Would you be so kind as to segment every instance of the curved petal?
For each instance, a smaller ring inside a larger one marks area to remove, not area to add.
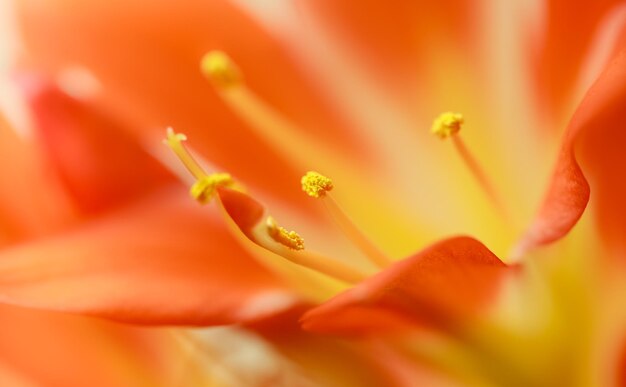
[[[140,204],[125,208],[82,226],[78,229],[46,239],[6,249],[0,253],[0,299],[6,303],[99,316],[115,320],[146,324],[165,324],[169,323],[203,325],[224,324],[264,317],[291,306],[297,300],[278,280],[259,265],[231,238],[221,220],[214,214],[208,214],[185,195],[175,191],[162,193]]]
[[[115,1],[90,4],[74,0],[18,1],[26,45],[29,50],[29,62],[55,72],[69,65],[86,66],[101,81],[107,101],[140,124],[138,129],[160,138],[162,127],[171,126],[188,134],[201,154],[211,155],[211,161],[246,181],[289,198],[300,198],[296,183],[302,171],[294,170],[292,163],[274,152],[265,140],[249,128],[232,113],[201,74],[199,68],[200,58],[209,50],[220,49],[229,53],[242,69],[247,83],[268,102],[302,125],[302,129],[324,139],[338,151],[350,153],[359,148],[358,140],[349,136],[337,115],[316,92],[315,85],[293,65],[288,53],[265,31],[229,2],[193,0],[180,4],[163,1]],[[265,184],[268,172],[275,176],[272,186]]]
[[[400,262],[305,314],[301,321],[304,329],[318,332],[351,334],[377,331],[396,332],[404,328],[419,326],[443,329],[454,328],[486,306],[495,298],[501,282],[510,269],[478,241],[468,237],[457,237],[440,242]]]
[[[626,185],[621,178],[626,172],[623,157],[623,150],[626,145],[626,135],[621,126],[624,102],[626,98],[626,51],[620,51],[611,61],[588,92],[573,117],[568,126],[554,173],[544,201],[537,216],[518,246],[518,254],[530,249],[556,240],[564,236],[576,223],[584,211],[588,201],[590,192],[590,182],[599,221],[605,237],[614,247],[623,246],[626,229],[626,205],[623,199],[626,194]]]
[[[42,77],[32,74],[20,74],[19,80],[34,118],[36,135],[48,157],[53,173],[57,174],[81,211],[88,214],[98,212],[138,197],[173,179],[160,164],[143,150],[137,141],[130,136],[129,131],[123,124],[97,107],[93,101],[83,101],[75,99],[62,91],[56,85]]]
[[[184,366],[185,358],[168,331],[162,330],[151,330],[114,324],[87,318],[48,312],[36,311],[3,305],[0,309],[2,328],[0,335],[0,361],[13,371],[14,375],[21,376],[30,383],[24,386],[76,387],[83,386],[119,386],[123,385],[144,386],[167,386],[179,382],[176,372]],[[22,384],[11,384],[0,376],[3,386],[17,386]]]

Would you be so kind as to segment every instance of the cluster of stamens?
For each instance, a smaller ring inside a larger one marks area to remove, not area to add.
[[[222,51],[211,51],[202,58],[201,65],[202,72],[221,93],[220,94],[244,120],[256,128],[269,139],[276,139],[285,143],[307,143],[296,136],[301,132],[294,124],[271,108],[247,88],[243,82],[243,77],[237,65]],[[267,216],[263,236],[257,237],[257,242],[287,259],[301,265],[347,282],[353,282],[363,278],[363,274],[359,271],[317,254],[304,251],[304,239],[294,231],[289,231],[278,225],[271,216]],[[394,262],[374,244],[354,223],[330,194],[334,187],[331,179],[317,172],[309,171],[301,179],[302,190],[309,196],[321,199],[326,209],[347,238],[359,248],[372,264],[380,268],[387,266]],[[201,203],[207,203],[216,196],[219,187],[233,188],[239,186],[229,173],[217,173],[207,174],[181,143],[187,139],[185,135],[176,133],[169,128],[165,142],[176,154],[196,180],[189,191],[192,197]],[[461,139],[457,134],[464,122],[463,115],[446,111],[435,119],[431,129],[432,133],[443,139],[451,137],[460,154],[479,182],[491,197],[496,196],[485,175]],[[288,248],[276,250],[274,241]]]

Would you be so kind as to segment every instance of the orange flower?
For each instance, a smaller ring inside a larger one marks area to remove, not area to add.
[[[0,273],[24,272],[24,278],[1,287],[6,302],[91,314],[124,321],[155,324],[176,323],[205,325],[260,320],[302,302],[324,303],[303,315],[303,327],[316,332],[384,336],[396,355],[427,364],[459,381],[491,385],[616,384],[626,322],[620,307],[626,290],[622,284],[626,185],[621,183],[623,138],[619,115],[626,97],[624,10],[607,0],[575,14],[561,1],[469,4],[401,2],[392,8],[379,2],[307,2],[287,17],[266,10],[263,28],[230,3],[189,1],[183,8],[164,4],[124,3],[123,18],[116,3],[88,4],[67,0],[55,2],[19,2],[28,54],[23,64],[55,75],[76,64],[90,69],[103,86],[98,102],[131,124],[110,137],[90,133],[68,135],[83,141],[70,156],[94,160],[96,166],[108,158],[99,145],[122,146],[113,174],[88,174],[94,180],[85,182],[75,159],[64,157],[67,139],[56,143],[60,129],[41,119],[40,127],[50,130],[48,145],[67,187],[85,212],[106,209],[111,177],[122,176],[127,193],[147,196],[106,214],[79,230],[2,253]],[[184,137],[170,131],[167,142],[191,173],[191,195],[208,206],[202,211],[177,193],[154,194],[169,183],[146,172],[139,150],[125,149],[138,139],[157,138],[153,127],[183,129],[196,153],[211,161],[197,163],[182,144]],[[31,93],[37,116],[54,105]],[[79,117],[67,100],[59,110],[65,122]],[[447,141],[437,142],[426,128],[443,111],[435,122],[433,131]],[[203,81],[197,63],[205,53],[201,69],[213,86]],[[593,207],[589,217],[585,212],[591,193]],[[116,135],[120,133],[133,133],[128,142]],[[304,190],[315,200],[298,191],[301,175]],[[573,36],[565,26],[578,25]],[[460,232],[474,237],[447,237]]]

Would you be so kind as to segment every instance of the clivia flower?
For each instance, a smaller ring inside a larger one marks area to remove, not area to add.
[[[48,3],[20,1],[28,52],[24,65],[56,74],[76,63],[89,69],[103,86],[94,103],[124,118],[130,143],[146,139],[154,145],[158,129],[170,125],[188,136],[170,130],[165,141],[185,166],[161,151],[153,152],[179,176],[188,180],[195,203],[168,176],[146,174],[145,155],[116,159],[102,146],[124,143],[115,136],[100,136],[87,147],[76,141],[93,130],[79,127],[62,140],[66,126],[45,115],[58,99],[30,93],[30,102],[70,193],[98,217],[78,229],[1,253],[0,279],[20,271],[20,280],[0,283],[0,294],[6,303],[93,315],[130,323],[199,325],[270,324],[275,315],[303,304],[313,306],[299,319],[303,330],[370,341],[381,356],[395,359],[399,376],[416,369],[462,385],[620,385],[626,335],[626,316],[623,312],[624,197],[621,118],[626,97],[626,56],[623,27],[624,7],[590,6],[580,15],[568,14],[559,0],[531,9],[518,4],[432,4],[401,2],[394,8],[372,2],[303,4],[328,24],[323,29],[311,19],[296,24],[298,13],[262,28],[229,2],[191,3],[178,7],[130,2],[119,17],[117,6],[61,1],[69,14]],[[109,185],[107,175],[83,174],[83,157],[123,175],[132,192],[126,205],[113,210],[99,202],[123,187]],[[182,144],[187,137],[195,155]],[[339,39],[327,39],[339,29]],[[49,44],[50,32],[59,44]],[[67,145],[80,144],[68,154]],[[275,331],[267,337],[280,342]],[[579,28],[569,30],[573,18]]]

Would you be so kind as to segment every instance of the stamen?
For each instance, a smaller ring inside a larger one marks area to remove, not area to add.
[[[292,231],[290,232],[277,225],[273,218],[270,215],[266,220],[265,227],[253,231],[254,240],[260,245],[293,263],[324,274],[328,276],[347,283],[354,284],[362,281],[368,277],[368,275],[355,268],[315,252],[304,250],[304,240],[296,233]]]
[[[167,136],[163,143],[171,149],[181,161],[191,174],[197,179],[201,179],[207,175],[203,169],[191,155],[182,143],[188,139],[183,133],[175,133],[172,127],[167,128]]]
[[[206,54],[205,54],[201,61],[201,69],[204,75],[214,83],[217,87],[226,88],[230,88],[242,84],[243,80],[242,74],[234,62],[224,52],[218,51],[212,51]]]
[[[213,174],[204,176],[200,178],[194,183],[190,189],[190,193],[192,197],[202,204],[208,203],[214,197],[218,187],[234,187],[235,182],[229,173],[214,173]]]
[[[464,119],[462,115],[458,113],[446,112],[437,117],[432,125],[431,132],[436,135],[443,139],[444,139],[459,132],[463,123],[464,123]]]
[[[190,187],[190,193],[192,197],[202,204],[206,204],[213,198],[218,187],[227,187],[237,189],[242,189],[233,178],[227,173],[217,173],[207,174],[182,143],[188,139],[183,133],[175,133],[172,128],[167,128],[167,138],[163,141],[165,145],[172,149],[177,156],[192,175],[196,178],[196,182]]]
[[[365,279],[369,276],[354,268],[337,261],[316,253],[304,250],[304,240],[296,232],[287,230],[276,224],[273,218],[268,217],[262,230],[254,231],[254,239],[258,244],[292,262],[299,265],[321,273],[344,282],[355,284]],[[186,140],[185,134],[178,134],[168,127],[167,137],[164,143],[173,150],[190,172],[196,177],[197,181],[191,188],[190,192],[193,197],[201,203],[205,203],[215,196],[217,187],[225,186],[237,189],[241,189],[237,182],[227,173],[216,173],[207,175],[202,168],[193,158],[181,142]]]
[[[494,187],[476,159],[472,154],[460,136],[459,132],[464,121],[463,115],[457,113],[447,112],[437,117],[434,121],[431,131],[436,135],[443,139],[450,137],[457,151],[472,174],[486,194],[491,200],[494,206],[506,217],[508,217],[506,210],[500,197]]]
[[[234,113],[278,152],[282,153],[288,159],[304,168],[308,168],[311,160],[320,160],[331,165],[350,165],[349,160],[345,160],[341,156],[327,150],[325,144],[319,141],[317,137],[310,135],[308,131],[303,130],[286,116],[265,101],[247,86],[236,64],[224,53],[217,51],[212,51],[205,55],[201,64],[201,69],[203,73],[215,87],[218,94]]]
[[[293,250],[299,251],[304,249],[304,240],[299,234],[294,231],[288,231],[284,228],[280,226],[275,222],[274,218],[270,216],[267,218],[266,222],[268,233],[273,240]]]
[[[318,173],[313,171],[309,171],[302,177],[301,182],[303,191],[312,197],[318,198],[325,195],[329,191],[333,189],[333,185],[332,180]]]
[[[323,203],[333,219],[349,240],[351,240],[364,254],[371,262],[381,268],[389,266],[393,261],[360,230],[332,197],[329,192],[333,187],[332,180],[316,172],[308,172],[301,180],[303,191],[310,196],[323,199]]]

